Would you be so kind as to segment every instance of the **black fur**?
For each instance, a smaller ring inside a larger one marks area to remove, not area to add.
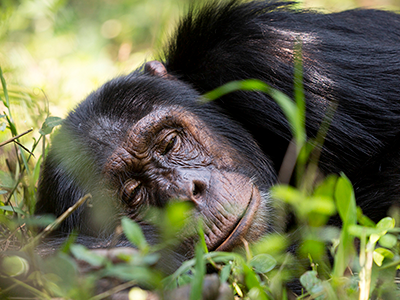
[[[182,22],[166,53],[166,64],[168,72],[189,83],[202,94],[232,80],[255,78],[260,79],[291,96],[293,92],[293,48],[296,41],[301,39],[303,47],[304,86],[307,103],[307,116],[306,127],[309,136],[313,138],[330,103],[335,102],[339,104],[326,139],[319,165],[324,174],[343,172],[355,183],[359,204],[372,219],[378,220],[384,216],[390,203],[397,203],[399,186],[398,175],[399,164],[396,159],[399,155],[399,148],[391,149],[392,164],[383,163],[391,145],[398,143],[400,130],[400,16],[392,12],[359,9],[331,14],[322,14],[292,9],[292,4],[283,2],[270,3],[263,1],[240,4],[236,1],[232,1],[217,8],[213,5],[208,6],[198,14],[189,14]],[[278,171],[291,137],[288,124],[277,104],[266,95],[261,93],[237,92],[214,102],[229,116],[243,125],[255,138]],[[374,183],[366,186],[365,180]]]
[[[332,14],[323,14],[293,9],[293,3],[264,1],[244,3],[235,0],[225,3],[210,3],[200,10],[194,9],[183,19],[163,56],[167,72],[178,80],[159,78],[138,70],[129,75],[112,80],[93,93],[68,116],[56,138],[44,165],[39,188],[37,214],[52,213],[59,215],[87,192],[95,193],[107,204],[114,195],[104,192],[101,171],[108,157],[123,138],[128,128],[151,110],[153,104],[160,105],[180,104],[208,123],[216,135],[227,136],[232,145],[242,153],[249,165],[240,171],[255,177],[264,192],[274,183],[291,137],[289,126],[279,106],[268,96],[259,92],[236,92],[203,106],[198,100],[201,94],[233,80],[256,78],[289,95],[293,96],[293,50],[296,42],[302,40],[305,97],[307,101],[307,116],[306,125],[308,136],[314,137],[330,104],[338,102],[338,107],[329,129],[320,160],[320,168],[324,174],[344,172],[355,185],[359,204],[368,216],[375,220],[382,218],[391,204],[399,202],[400,88],[400,18],[396,13],[361,9]],[[61,230],[66,232],[75,227],[88,234],[97,234],[84,208],[66,221]],[[118,205],[108,204],[115,213],[108,214],[111,222],[120,211]],[[261,148],[262,152],[254,145],[253,138]]]

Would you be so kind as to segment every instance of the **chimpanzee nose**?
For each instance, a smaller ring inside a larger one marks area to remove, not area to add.
[[[205,196],[207,189],[209,185],[210,177],[210,173],[207,171],[203,171],[195,169],[191,169],[187,170],[181,170],[178,175],[176,184],[177,188],[177,198],[183,200],[190,201],[196,204],[200,204]]]

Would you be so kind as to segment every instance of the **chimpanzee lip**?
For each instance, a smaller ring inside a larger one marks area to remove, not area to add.
[[[255,215],[261,201],[261,197],[256,186],[253,184],[250,200],[248,205],[241,218],[239,219],[237,224],[229,235],[214,251],[228,251],[232,250],[236,246],[241,245],[241,237],[243,237],[250,228]]]

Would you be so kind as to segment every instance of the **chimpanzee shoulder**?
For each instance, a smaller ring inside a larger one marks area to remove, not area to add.
[[[225,83],[235,80],[254,78],[260,79],[290,96],[293,96],[293,51],[295,43],[302,43],[304,87],[307,103],[307,130],[310,137],[315,136],[330,104],[339,103],[326,143],[320,166],[325,173],[344,171],[355,172],[365,159],[375,155],[399,133],[400,103],[398,97],[400,90],[398,83],[400,66],[398,46],[400,42],[400,16],[392,12],[363,9],[358,9],[332,14],[325,14],[304,10],[298,10],[293,2],[270,2],[266,1],[243,3],[239,1],[231,1],[215,7],[211,4],[199,10],[194,9],[181,22],[178,30],[165,52],[165,64],[168,72],[189,83],[201,93],[209,91]],[[215,102],[216,106],[222,107],[225,113],[240,123],[255,136],[261,147],[270,157],[276,166],[280,165],[291,136],[289,126],[278,105],[263,93],[236,92]],[[270,148],[272,140],[276,151]]]

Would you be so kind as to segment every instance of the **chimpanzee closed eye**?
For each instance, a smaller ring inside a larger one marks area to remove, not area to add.
[[[233,80],[256,78],[289,95],[293,96],[294,45],[300,41],[302,45],[304,94],[306,99],[306,128],[308,137],[314,138],[331,103],[338,104],[322,148],[319,166],[322,174],[344,172],[354,184],[358,203],[371,219],[380,220],[392,203],[399,203],[400,145],[400,16],[390,12],[360,9],[331,14],[324,14],[294,9],[292,3],[271,1],[242,2],[235,0],[225,3],[213,2],[192,10],[181,21],[176,32],[158,61],[152,61],[128,75],[111,80],[90,95],[67,117],[53,143],[43,167],[38,193],[37,214],[53,213],[57,216],[88,192],[93,195],[94,205],[92,209],[82,208],[67,219],[59,230],[66,233],[77,227],[81,234],[102,237],[112,231],[114,222],[121,213],[141,223],[144,212],[150,207],[163,207],[172,199],[191,202],[194,208],[193,217],[202,217],[206,243],[209,250],[229,250],[242,243],[242,238],[252,242],[274,229],[274,213],[268,191],[275,182],[287,148],[292,138],[289,125],[280,108],[269,96],[260,92],[239,91],[203,105],[200,95]],[[185,258],[193,256],[193,245],[185,243],[176,251]],[[146,237],[154,242],[157,235],[143,225]],[[95,208],[101,208],[101,217],[94,215]]]

